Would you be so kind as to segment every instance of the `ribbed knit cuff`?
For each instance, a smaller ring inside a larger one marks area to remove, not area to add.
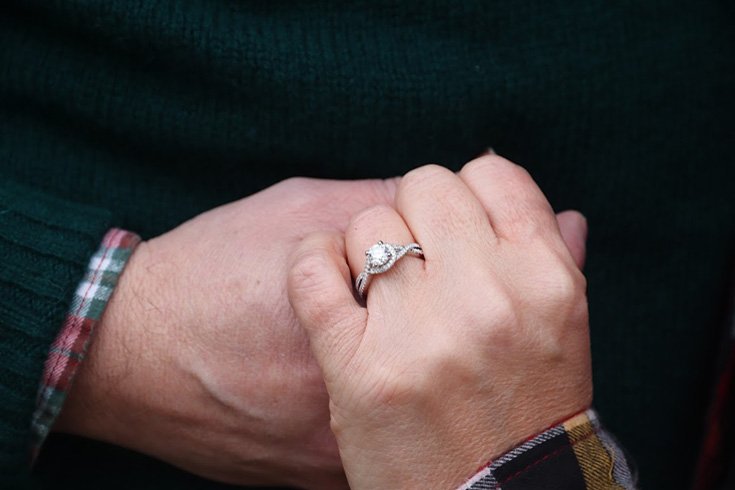
[[[109,211],[60,199],[12,182],[4,181],[0,183],[0,401],[0,474],[7,475],[27,471],[31,421],[36,401],[38,385],[50,347],[60,330],[77,286],[84,275],[88,262],[111,223]]]

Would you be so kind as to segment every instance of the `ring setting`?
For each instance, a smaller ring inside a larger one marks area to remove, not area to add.
[[[378,243],[369,248],[365,253],[366,259],[364,270],[356,277],[355,286],[360,298],[364,298],[367,287],[371,276],[388,271],[399,259],[408,254],[423,258],[423,250],[419,244],[413,243],[403,246],[378,241]]]

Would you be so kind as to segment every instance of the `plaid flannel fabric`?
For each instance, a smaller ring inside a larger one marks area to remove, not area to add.
[[[588,410],[548,429],[488,464],[457,490],[582,490],[635,489],[635,484],[624,455],[612,439],[602,428],[594,411]]]
[[[118,229],[111,229],[104,237],[99,248],[90,261],[84,278],[77,288],[68,314],[61,330],[51,347],[40,386],[36,408],[32,420],[32,458],[34,459],[61,409],[78,367],[83,360],[94,328],[100,320],[117,282],[128,260],[140,239],[136,234]]]

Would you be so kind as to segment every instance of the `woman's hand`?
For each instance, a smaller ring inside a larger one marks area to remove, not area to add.
[[[328,232],[307,237],[294,256],[289,281],[290,301],[310,337],[311,347],[324,375],[330,399],[331,423],[352,490],[383,488],[450,488],[460,484],[484,463],[544,428],[591,405],[592,391],[585,280],[578,267],[584,255],[585,220],[575,212],[563,218],[572,240],[566,245],[550,205],[529,175],[521,168],[497,156],[484,156],[467,164],[458,176],[436,165],[413,170],[401,180],[393,207],[373,206],[353,218],[345,237]],[[356,302],[351,281],[364,268],[364,251],[379,240],[403,245],[415,241],[422,245],[426,260],[405,256],[388,272],[374,277],[367,293],[367,309]]]

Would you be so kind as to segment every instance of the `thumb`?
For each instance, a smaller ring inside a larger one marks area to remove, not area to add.
[[[576,264],[580,270],[583,268],[586,256],[586,244],[588,229],[587,220],[579,211],[570,210],[557,214],[557,221],[562,237]]]
[[[292,258],[288,279],[288,293],[290,302],[300,323],[305,329],[309,338],[312,352],[323,372],[328,387],[334,375],[340,372],[357,348],[367,322],[367,311],[358,305],[354,297],[350,272],[345,256],[344,238],[341,234],[324,232],[318,232],[310,235],[303,239]]]

